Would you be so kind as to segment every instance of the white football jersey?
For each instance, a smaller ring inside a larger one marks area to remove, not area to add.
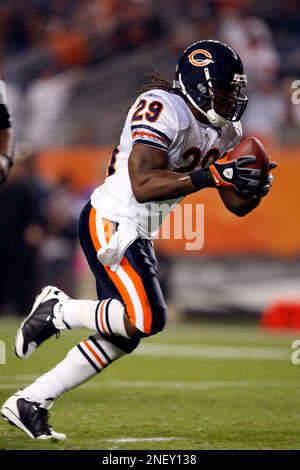
[[[136,201],[132,189],[128,171],[128,161],[133,145],[139,143],[167,151],[168,157],[168,170],[180,172],[189,172],[208,166],[221,156],[223,152],[235,146],[241,140],[242,130],[240,122],[229,122],[220,129],[198,122],[185,102],[179,95],[158,89],[154,89],[141,94],[129,110],[121,136],[119,145],[113,153],[104,183],[93,192],[91,199],[92,205],[101,216],[118,223],[125,222],[135,225],[141,237],[146,238],[154,237],[165,216],[169,213],[182,198],[177,198],[157,203],[140,203]]]

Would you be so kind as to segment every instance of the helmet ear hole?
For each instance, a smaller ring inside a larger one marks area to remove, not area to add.
[[[198,83],[197,89],[198,89],[200,93],[205,94],[207,93],[207,87],[205,85],[199,84]]]
[[[191,90],[193,91],[197,91],[197,87],[198,88],[196,83],[192,83],[190,86]]]

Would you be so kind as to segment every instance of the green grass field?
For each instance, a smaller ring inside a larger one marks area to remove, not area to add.
[[[51,421],[56,429],[67,434],[68,438],[64,443],[41,442],[31,440],[20,431],[0,419],[0,449],[222,449],[300,449],[300,367],[291,363],[291,341],[297,336],[265,334],[253,326],[239,326],[197,323],[188,325],[169,325],[163,333],[143,341],[143,345],[133,355],[123,358],[86,384],[59,399],[51,411]],[[11,394],[57,363],[73,345],[88,335],[86,331],[66,332],[58,340],[52,339],[40,347],[31,358],[22,362],[13,355],[12,346],[17,324],[14,320],[0,320],[0,339],[7,343],[7,365],[0,365],[0,397],[1,403]]]

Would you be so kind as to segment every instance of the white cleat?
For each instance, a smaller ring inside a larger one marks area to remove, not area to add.
[[[51,400],[47,400],[41,403],[27,399],[22,396],[22,392],[18,392],[7,399],[1,409],[1,413],[4,419],[24,432],[32,439],[47,440],[51,439],[59,441],[66,439],[66,435],[62,433],[59,433],[53,430],[48,421],[49,415],[48,411],[54,402]]]
[[[14,346],[16,355],[20,358],[26,358],[30,356],[35,349],[47,339],[56,334],[61,330],[68,328],[68,325],[65,324],[62,319],[62,308],[65,301],[70,298],[61,290],[54,286],[46,286],[37,297],[30,313],[21,324],[17,332]]]

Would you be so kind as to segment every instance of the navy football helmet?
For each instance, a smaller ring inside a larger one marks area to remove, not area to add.
[[[247,105],[248,99],[245,95],[241,93],[241,88],[246,86],[247,82],[247,78],[243,70],[243,65],[241,60],[237,53],[230,47],[218,41],[212,40],[204,40],[195,43],[185,49],[179,59],[176,69],[176,73],[174,83],[174,88],[178,89],[189,101],[192,105],[206,117],[212,126],[221,127],[229,121],[239,121]]]

